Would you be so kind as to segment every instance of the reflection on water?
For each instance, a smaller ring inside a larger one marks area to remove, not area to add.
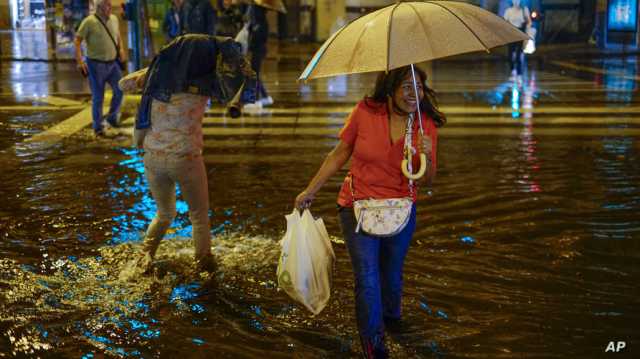
[[[603,61],[603,68],[607,70],[604,76],[604,85],[606,90],[606,98],[607,102],[616,103],[630,103],[632,100],[634,92],[636,89],[636,81],[635,77],[637,72],[637,61],[633,58],[621,57],[623,58],[605,58]]]

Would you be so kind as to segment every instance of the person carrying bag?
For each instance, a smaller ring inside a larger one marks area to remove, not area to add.
[[[295,207],[301,209],[308,208],[322,185],[351,159],[351,165],[338,196],[338,213],[343,235],[350,257],[355,279],[355,301],[357,325],[363,352],[366,358],[387,358],[388,354],[384,341],[385,328],[389,330],[397,326],[401,319],[402,281],[404,261],[416,227],[416,205],[418,186],[404,174],[404,161],[407,161],[409,172],[421,165],[420,154],[426,155],[423,181],[430,183],[435,177],[437,140],[437,128],[445,124],[446,118],[436,107],[434,92],[426,86],[426,75],[422,70],[415,69],[419,82],[414,86],[411,67],[407,66],[379,74],[372,96],[366,97],[356,105],[339,134],[340,141],[328,155],[319,170],[304,190],[295,199]],[[421,117],[415,116],[418,110],[418,102],[422,110]],[[425,129],[424,138],[419,130],[420,126]],[[419,124],[413,118],[422,118]]]
[[[118,88],[118,82],[121,78],[124,65],[121,61],[124,57],[118,44],[121,39],[118,32],[119,25],[117,17],[111,13],[112,9],[111,0],[94,0],[95,10],[95,15],[90,15],[83,19],[76,32],[75,45],[75,55],[79,71],[88,79],[92,95],[92,109],[93,129],[96,137],[106,137],[103,126],[103,119],[113,127],[119,127],[119,113],[124,93]],[[112,88],[113,94],[108,114],[103,117],[103,102],[106,83]],[[82,45],[83,41],[86,45],[86,55],[83,56]],[[114,30],[115,35],[108,29]],[[114,35],[118,39],[117,43]]]
[[[126,63],[121,58],[121,51],[120,46],[115,40],[113,36],[106,25],[100,18],[98,15],[94,14],[95,17],[100,23],[103,27],[107,34],[111,40],[116,51],[116,56],[114,60],[117,64],[121,71],[125,71],[126,67]]]

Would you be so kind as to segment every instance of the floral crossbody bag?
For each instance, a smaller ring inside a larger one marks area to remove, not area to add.
[[[371,199],[353,200],[354,213],[357,220],[356,233],[362,231],[368,235],[380,237],[391,237],[396,235],[402,231],[408,223],[410,218],[413,201],[412,197],[403,197],[399,198],[377,199]],[[351,184],[353,184],[353,178],[351,178]]]

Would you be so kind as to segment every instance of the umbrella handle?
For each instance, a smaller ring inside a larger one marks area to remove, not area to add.
[[[423,177],[426,171],[426,165],[427,161],[426,158],[426,154],[420,152],[420,167],[418,172],[414,174],[410,173],[408,167],[409,162],[411,159],[411,154],[408,155],[408,159],[406,158],[402,159],[401,168],[404,175],[406,178],[413,180],[421,179],[419,178]]]

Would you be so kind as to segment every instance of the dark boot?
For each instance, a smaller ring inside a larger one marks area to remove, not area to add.
[[[379,335],[372,338],[361,338],[361,342],[363,347],[363,357],[367,359],[384,359],[389,358],[389,354],[384,342],[384,336]]]

